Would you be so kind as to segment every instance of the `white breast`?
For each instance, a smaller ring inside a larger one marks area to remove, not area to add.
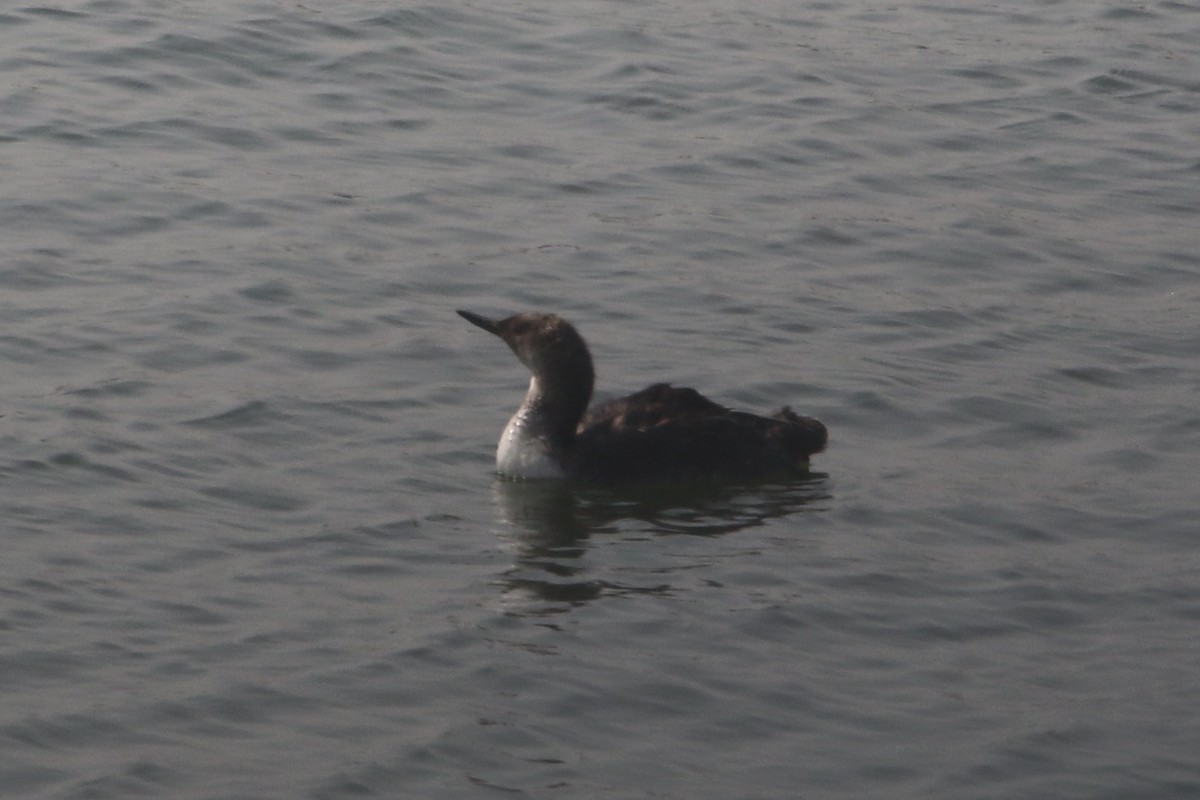
[[[520,479],[551,479],[564,477],[564,470],[548,453],[544,440],[532,433],[528,409],[523,407],[509,421],[498,443],[496,461],[498,471],[507,476]]]

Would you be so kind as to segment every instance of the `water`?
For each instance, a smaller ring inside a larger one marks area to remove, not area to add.
[[[102,2],[9,8],[0,15],[2,397],[0,401],[0,782],[9,798],[619,797],[624,798],[1192,798],[1200,789],[1197,515],[1200,210],[1200,14],[1187,3],[1010,3],[1002,6],[831,4],[459,3],[455,5]],[[453,315],[456,307],[488,313],[533,307],[567,314],[596,353],[601,397],[667,378],[748,410],[790,404],[829,423],[833,442],[808,481],[706,494],[573,492],[498,482],[490,472],[494,443],[526,380],[505,347]]]

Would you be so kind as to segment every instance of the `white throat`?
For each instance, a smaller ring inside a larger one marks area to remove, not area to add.
[[[497,470],[506,476],[519,479],[551,479],[564,477],[564,468],[550,455],[548,442],[543,434],[544,424],[540,421],[537,409],[542,392],[535,375],[531,379],[528,392],[521,406],[509,421],[502,434],[497,447],[496,460]]]

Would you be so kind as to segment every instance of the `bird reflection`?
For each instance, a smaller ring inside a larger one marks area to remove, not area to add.
[[[815,473],[784,484],[733,485],[688,485],[617,490],[581,487],[560,481],[514,481],[498,478],[494,485],[494,498],[500,516],[510,530],[516,563],[502,575],[507,596],[533,598],[548,604],[539,610],[525,608],[522,614],[555,613],[606,595],[664,593],[671,591],[670,584],[656,583],[640,585],[601,579],[585,559],[592,536],[634,531],[652,535],[720,536],[734,533],[795,513],[806,506],[829,497],[827,475]]]
[[[494,496],[502,517],[512,531],[517,554],[517,565],[505,572],[504,583],[510,592],[526,592],[548,602],[575,604],[590,600],[600,595],[604,588],[599,581],[586,579],[580,559],[585,554],[590,528],[578,515],[578,500],[569,487],[558,481],[514,481],[498,478],[494,487]]]

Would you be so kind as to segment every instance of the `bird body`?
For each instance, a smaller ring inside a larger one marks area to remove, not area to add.
[[[526,397],[505,428],[497,448],[497,470],[514,479],[571,478],[597,483],[617,484],[716,479],[747,479],[806,469],[811,456],[824,450],[828,436],[825,426],[817,419],[798,415],[786,407],[766,417],[728,409],[708,399],[695,390],[657,383],[636,393],[588,408],[593,389],[594,369],[586,343],[571,324],[555,314],[526,312],[495,321],[470,312],[458,311],[463,318],[503,339],[532,374]]]

